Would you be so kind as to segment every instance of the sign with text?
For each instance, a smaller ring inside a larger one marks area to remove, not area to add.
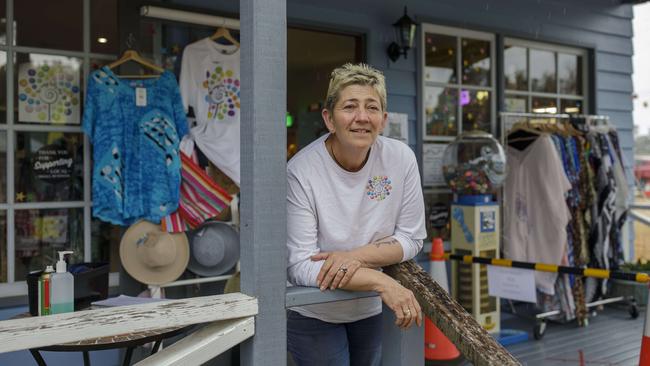
[[[536,303],[536,288],[534,276],[534,271],[526,269],[503,267],[488,265],[488,289],[489,295],[499,297],[527,302]]]
[[[72,176],[74,160],[65,146],[54,144],[41,147],[40,149],[36,151],[33,157],[33,164],[32,168],[35,176],[39,179],[51,183],[56,183],[68,179]]]
[[[442,170],[442,158],[447,144],[429,143],[424,143],[422,147],[422,159],[423,181],[423,186],[444,186],[445,182]]]

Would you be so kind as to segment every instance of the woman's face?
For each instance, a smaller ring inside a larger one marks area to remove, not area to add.
[[[365,149],[369,148],[383,130],[386,122],[387,114],[382,108],[379,95],[371,86],[363,85],[349,85],[340,91],[339,99],[331,112],[326,109],[322,111],[323,118],[329,130],[334,132],[335,137],[345,148],[360,148]]]

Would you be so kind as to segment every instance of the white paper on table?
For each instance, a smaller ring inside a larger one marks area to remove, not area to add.
[[[119,295],[119,296],[98,301],[92,302],[91,305],[99,307],[109,307],[124,306],[144,304],[156,302],[165,301],[169,299],[163,299],[140,297],[136,297],[124,295]]]
[[[536,288],[534,274],[533,270],[488,265],[488,289],[489,295],[499,297],[533,303],[537,303],[536,294]]]

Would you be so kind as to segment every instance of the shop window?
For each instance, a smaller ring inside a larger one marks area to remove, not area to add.
[[[79,133],[47,132],[16,132],[14,175],[15,183],[15,196],[14,201],[18,203],[25,202],[77,201],[83,200],[83,136]]]
[[[101,221],[93,218],[91,224],[91,262],[103,262],[110,264],[109,272],[119,272],[120,267],[119,246],[121,238],[125,228]]]
[[[445,83],[457,83],[456,73],[457,37],[431,33],[427,33],[425,40],[425,81]]]
[[[7,117],[6,113],[7,109],[6,84],[7,59],[6,52],[0,51],[0,124],[5,124]],[[0,24],[0,29],[4,29],[1,26]]]
[[[527,56],[527,52],[526,48],[520,47],[505,47],[504,53],[505,57],[504,70],[505,85],[506,89],[527,91],[528,87]]]
[[[115,60],[116,59],[95,59],[91,58],[89,61],[89,66],[90,72],[94,71],[104,66],[105,65],[109,64]]]
[[[558,113],[558,109],[557,107],[556,100],[553,98],[536,97],[532,97],[532,109],[533,113],[537,113],[554,114]]]
[[[528,112],[528,108],[527,103],[528,99],[526,96],[510,95],[506,94],[505,99],[505,103],[504,110],[507,112],[513,112],[524,113]]]
[[[6,171],[7,153],[7,135],[6,131],[0,131],[0,203],[6,203],[7,201],[6,195],[7,181]],[[4,240],[4,237],[0,240]]]
[[[439,192],[430,190],[423,193],[425,204],[425,212],[427,236],[426,243],[431,243],[432,239],[439,237],[446,241],[450,240],[450,208],[453,196],[451,193],[443,192]]]
[[[572,114],[578,114],[582,112],[583,110],[582,105],[582,101],[580,100],[573,100],[561,99],[560,102],[561,109],[561,113]]]
[[[558,63],[559,93],[561,94],[578,95],[582,94],[582,56],[558,53]]]
[[[477,40],[464,38],[462,40],[462,64],[463,84],[479,86],[490,86],[491,82],[491,66],[490,41]]]
[[[16,210],[15,215],[15,253],[14,272],[16,281],[23,281],[29,272],[35,270],[42,270],[47,265],[51,265],[57,261],[57,251],[70,250],[75,251],[71,259],[72,263],[83,262],[84,255],[83,250],[83,209],[79,208],[62,208],[64,209]]]
[[[454,88],[432,87],[425,87],[425,92],[424,96],[425,102],[425,127],[428,135],[445,136],[455,136],[458,130],[457,121],[458,90]]]
[[[531,49],[530,52],[530,70],[532,86],[531,87],[532,91],[536,92],[557,93],[556,76],[556,71],[555,56],[553,52],[541,50]]]
[[[82,76],[82,62],[81,58],[32,53],[16,53],[15,79],[15,119],[16,123],[56,125],[81,125],[82,87],[83,83]]]
[[[586,50],[522,40],[505,38],[504,63],[505,99],[504,111],[510,112],[555,113],[578,114],[586,112]]]
[[[119,31],[117,11],[117,0],[92,0],[90,3],[90,36],[91,52],[95,53],[112,54],[118,54],[120,50],[119,43]]]
[[[424,24],[422,28],[422,53],[423,87],[422,91],[423,141],[448,141],[463,131],[472,130],[494,131],[495,119],[495,101],[493,97],[495,91],[494,48],[494,35],[447,27]]]
[[[55,1],[45,0],[22,0],[14,2],[14,14],[15,44],[21,46],[78,51],[83,50],[83,0],[59,0]]]
[[[490,131],[491,127],[491,118],[490,111],[491,99],[490,92],[485,90],[461,90],[460,95],[460,103],[463,113],[462,117],[463,123],[463,130],[467,131],[472,130]]]
[[[6,237],[7,239],[6,216],[7,218],[6,211],[2,210],[4,211],[0,211],[0,283],[6,283],[8,280],[8,273],[7,244]]]
[[[76,252],[73,261],[81,262],[84,257],[84,229],[91,227],[90,214],[92,204],[90,195],[84,195],[84,179],[88,179],[93,172],[84,171],[85,140],[81,128],[85,71],[92,71],[113,60],[120,49],[117,0],[62,0],[58,1],[32,0],[14,0],[9,8],[13,10],[13,25],[6,22],[7,1],[0,2],[0,86],[0,124],[0,245],[0,297],[7,296],[5,286],[12,288],[14,282],[24,281],[26,273],[31,270],[42,270],[46,264],[55,263],[56,250],[71,249]],[[142,26],[147,29],[147,41],[134,43],[134,49],[144,43],[151,49],[151,27]],[[89,6],[89,30],[84,34],[84,6]],[[13,50],[13,61],[12,74],[7,71],[7,54]],[[90,258],[107,258],[112,261],[116,256],[99,253]],[[10,25],[13,30],[13,39],[6,40],[6,30]],[[7,86],[13,88],[13,100],[7,100]],[[84,49],[84,36],[91,40],[89,49]],[[13,114],[7,114],[7,103],[13,103]],[[13,164],[12,174],[7,175],[7,164]],[[14,223],[12,230],[7,230],[6,222]],[[12,197],[7,196],[8,186],[12,186]],[[12,148],[7,151],[8,139],[12,140]],[[102,231],[110,232],[114,230],[103,226]],[[145,36],[134,34],[139,39]]]
[[[4,45],[7,44],[6,39],[6,1],[2,0],[4,1],[0,1],[0,44]],[[5,83],[1,84],[0,85],[5,85],[3,84]]]

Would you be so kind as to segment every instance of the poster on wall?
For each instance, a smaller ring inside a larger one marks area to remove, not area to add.
[[[41,244],[66,244],[68,241],[68,215],[62,214],[57,214],[43,215],[37,211],[23,211],[20,215],[16,215],[15,223],[16,227],[16,238],[17,248],[23,251],[24,256],[33,256],[39,249]]]
[[[447,144],[430,143],[423,143],[422,151],[423,186],[445,186],[442,168],[442,160],[445,148],[446,148]]]
[[[408,126],[408,114],[403,113],[399,113],[389,112],[388,114],[386,126],[383,131],[382,135],[388,137],[396,139],[401,141],[409,145]]]
[[[66,124],[80,124],[80,103],[79,70],[61,63],[47,64],[36,64],[29,62],[19,64],[18,77],[18,98],[19,122]]]

